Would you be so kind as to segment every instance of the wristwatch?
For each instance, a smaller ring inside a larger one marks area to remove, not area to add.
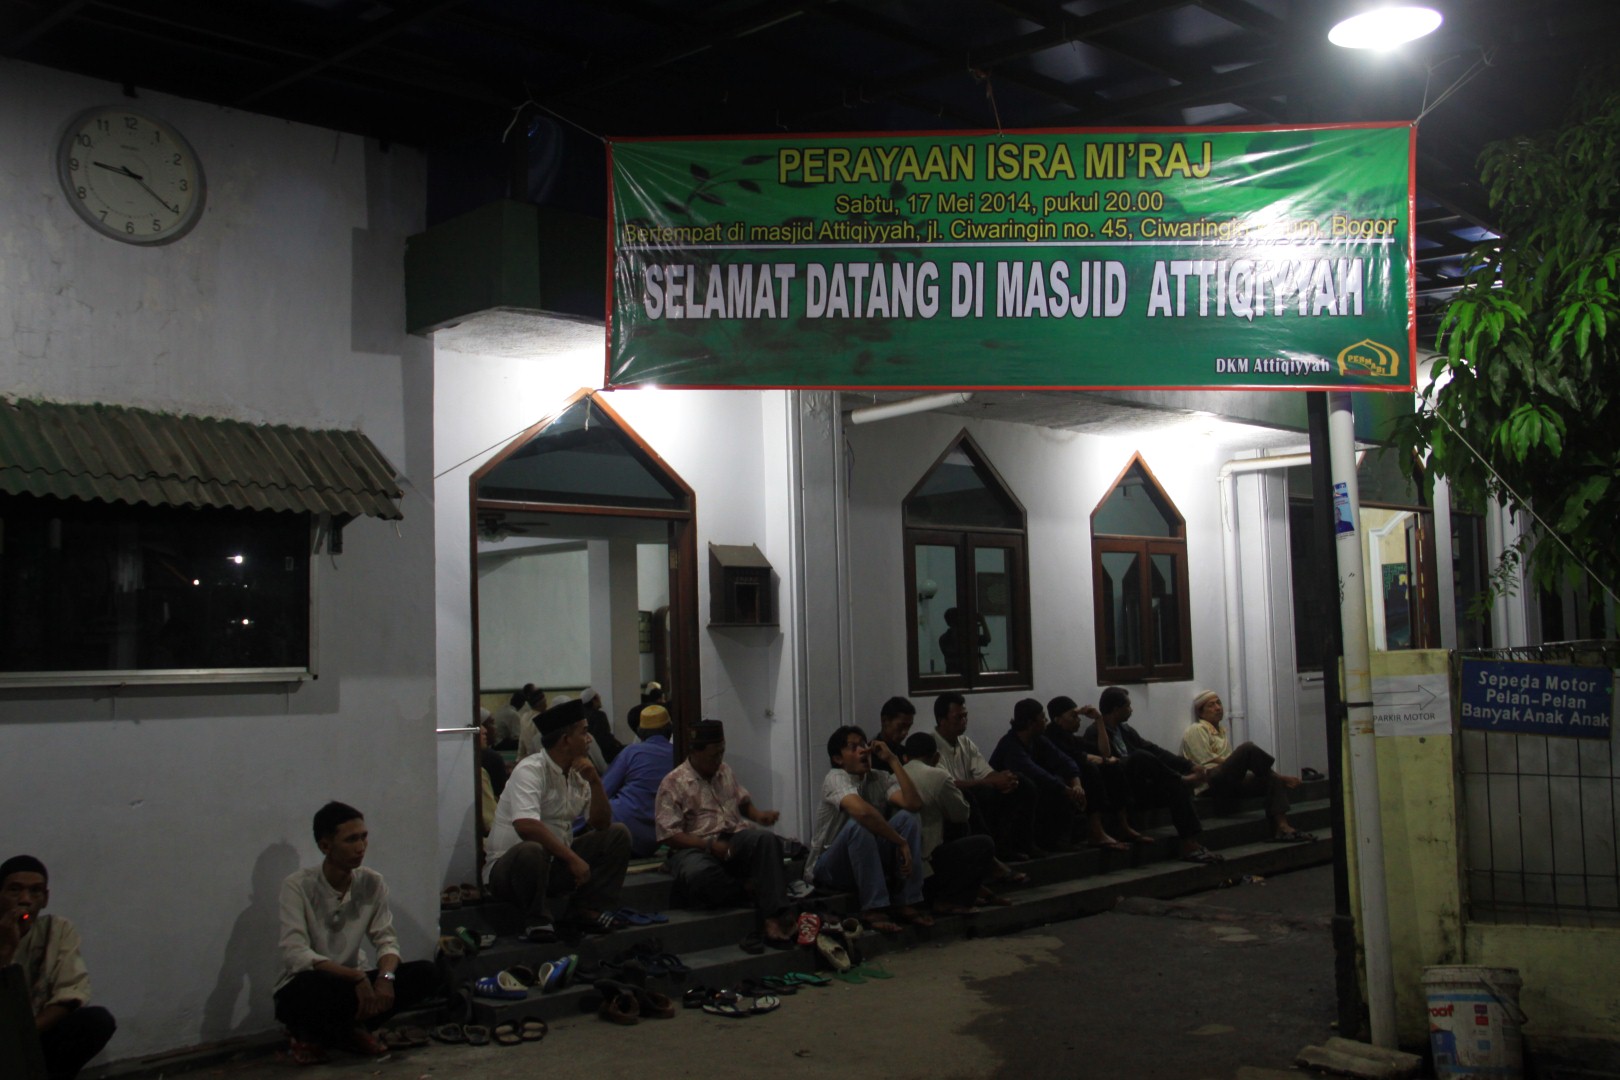
[[[379,978],[392,982],[396,979],[395,971],[381,972]]]

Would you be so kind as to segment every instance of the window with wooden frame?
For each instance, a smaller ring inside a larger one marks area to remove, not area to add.
[[[1032,687],[1025,510],[966,431],[957,436],[905,499],[903,511],[910,694],[918,696],[946,692]]]
[[[1108,684],[1192,679],[1193,672],[1187,578],[1186,523],[1139,454],[1135,454],[1091,515],[1092,547],[1098,682]]]

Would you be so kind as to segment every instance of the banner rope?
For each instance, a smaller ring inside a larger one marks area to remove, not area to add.
[[[1412,123],[1417,123],[1448,99],[1486,68],[1492,66],[1495,50],[1482,50],[1480,57],[1461,74],[1453,83],[1437,96],[1432,104],[1428,103],[1429,90],[1437,65],[1430,65],[1427,69],[1424,92],[1424,107]]]
[[[500,141],[505,142],[520,119],[525,108],[532,107],[576,128],[585,134],[605,145],[608,140],[603,136],[592,131],[560,113],[537,102],[531,97],[518,104],[514,109],[512,118],[503,133]]]
[[[969,66],[968,71],[972,78],[984,84],[986,96],[990,104],[995,121],[998,136],[1004,136],[1004,130],[999,113],[999,108],[994,93],[990,71]]]

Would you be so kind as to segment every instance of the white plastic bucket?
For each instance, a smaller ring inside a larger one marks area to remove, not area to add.
[[[1426,993],[1431,1047],[1437,1080],[1473,1080],[1478,1077],[1517,1080],[1523,1076],[1521,1026],[1527,1018],[1518,1005],[1518,993],[1522,983],[1517,969],[1474,966],[1440,966],[1425,968],[1422,981]]]

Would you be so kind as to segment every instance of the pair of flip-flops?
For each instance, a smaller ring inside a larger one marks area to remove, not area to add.
[[[449,1023],[441,1025],[432,1030],[431,1037],[441,1043],[450,1044],[487,1045],[491,1040],[491,1033],[489,1028],[482,1025]]]
[[[516,1046],[526,1042],[538,1042],[544,1039],[550,1030],[543,1019],[533,1016],[526,1016],[514,1021],[503,1021],[495,1025],[491,1032],[492,1041],[497,1045],[507,1047]]]
[[[1182,861],[1200,864],[1217,864],[1225,861],[1224,856],[1201,846],[1181,856]]]
[[[693,992],[689,991],[685,1003],[689,1007],[700,1007],[705,1013],[732,1018],[745,1018],[770,1012],[780,1007],[780,998],[773,994],[751,994],[738,990],[715,990],[703,988],[706,992],[695,1005],[692,1001]]]

